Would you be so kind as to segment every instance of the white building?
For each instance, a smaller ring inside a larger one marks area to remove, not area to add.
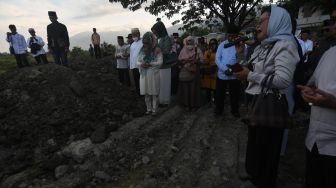
[[[315,8],[317,7],[302,6],[301,8],[300,6],[297,22],[297,29],[299,30],[305,28],[310,28],[320,26],[323,22],[324,20],[329,19],[330,19],[330,15],[326,14],[322,14],[324,13],[319,9]]]

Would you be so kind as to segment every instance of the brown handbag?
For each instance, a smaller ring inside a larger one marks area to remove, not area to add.
[[[249,125],[253,126],[262,127],[285,128],[291,125],[291,120],[288,111],[288,104],[285,95],[280,94],[279,89],[271,89],[271,84],[274,78],[274,74],[266,76],[262,83],[262,87],[260,95],[254,95],[252,102],[251,109],[248,115],[249,119]],[[272,90],[272,93],[268,92]]]

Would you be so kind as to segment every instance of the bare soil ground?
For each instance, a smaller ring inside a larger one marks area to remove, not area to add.
[[[227,108],[223,117],[213,116],[213,106],[205,105],[196,112],[189,112],[174,103],[166,108],[161,108],[157,116],[144,116],[144,98],[138,97],[132,89],[118,84],[116,73],[110,60],[104,59],[98,62],[75,63],[68,68],[54,65],[46,65],[19,70],[15,70],[0,76],[0,187],[18,187],[22,188],[43,187],[100,187],[104,188],[111,187],[221,187],[234,188],[253,187],[249,182],[239,179],[243,172],[247,132],[247,128],[240,120],[231,116]],[[300,113],[296,117],[298,125],[290,130],[287,153],[281,159],[278,182],[278,188],[301,188],[303,183],[304,165],[304,137],[306,129],[303,125],[307,120],[306,114]],[[241,113],[245,112],[243,106]]]

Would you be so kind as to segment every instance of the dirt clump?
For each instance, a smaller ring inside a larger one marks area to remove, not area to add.
[[[109,132],[117,130],[123,124],[143,114],[145,109],[144,100],[137,95],[131,88],[120,84],[117,78],[117,74],[112,62],[108,57],[99,61],[90,61],[73,63],[68,67],[51,64],[11,70],[0,76],[0,170],[0,182],[11,176],[31,167],[37,171],[31,173],[53,172],[57,166],[67,163],[68,159],[57,152],[64,146],[74,141],[90,137],[93,143],[99,143],[105,141]]]

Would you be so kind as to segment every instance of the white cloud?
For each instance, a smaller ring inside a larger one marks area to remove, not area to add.
[[[113,4],[106,0],[88,0],[84,1],[72,0],[13,0],[10,1],[0,0],[0,51],[8,51],[8,44],[5,40],[5,33],[8,32],[8,24],[16,24],[19,33],[23,34],[26,38],[29,37],[28,28],[33,27],[42,38],[46,41],[46,27],[50,22],[47,13],[48,10],[56,11],[60,22],[66,24],[70,37],[81,32],[91,31],[94,26],[100,31],[118,31],[125,30],[127,31],[134,27],[138,27],[143,31],[148,31],[155,22],[156,17],[144,11],[143,9],[133,12],[127,9],[123,9],[120,4]],[[173,20],[162,19],[168,28]]]

